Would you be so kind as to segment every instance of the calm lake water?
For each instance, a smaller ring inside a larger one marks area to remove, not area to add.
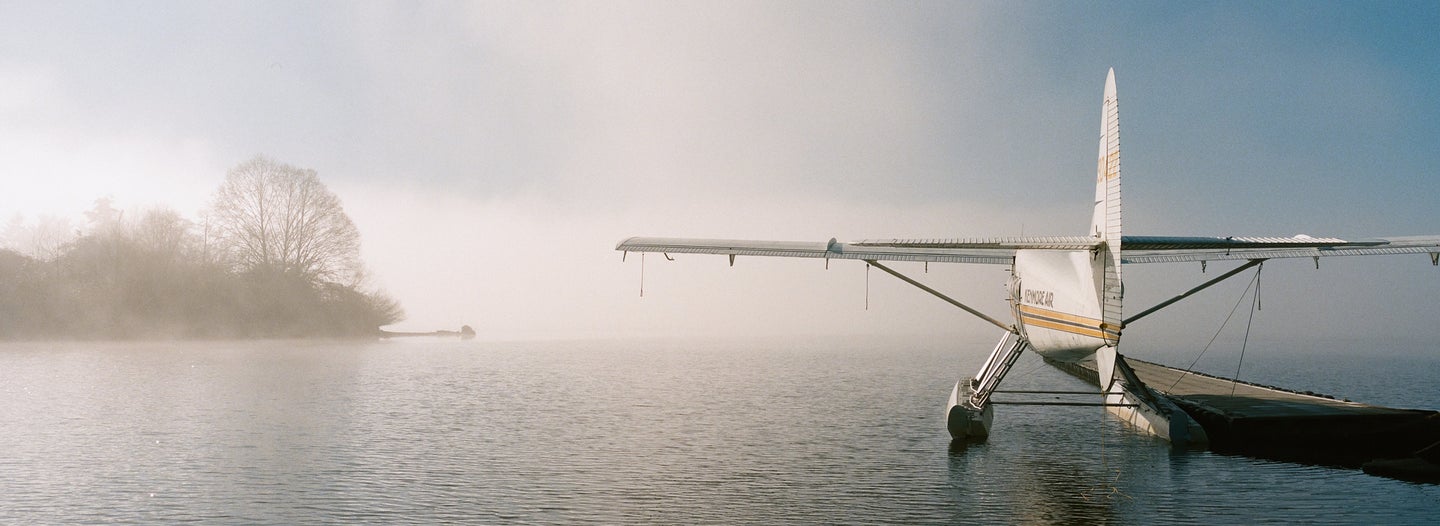
[[[974,373],[989,343],[834,339],[815,341],[596,341],[505,343],[464,341],[0,344],[0,523],[438,523],[1072,523],[1432,523],[1440,509],[1440,486],[1399,482],[1349,470],[1183,451],[1129,431],[1096,408],[1000,406],[989,442],[952,448],[940,412],[957,375]],[[1254,351],[1245,364],[1260,380],[1401,407],[1440,408],[1434,383],[1440,364],[1434,353],[1415,352],[1359,366],[1359,373],[1341,375],[1309,358]],[[1084,385],[1027,355],[1006,381],[1009,389],[1083,389]]]

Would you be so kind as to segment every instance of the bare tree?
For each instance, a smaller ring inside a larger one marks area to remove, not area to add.
[[[314,170],[302,169],[258,156],[231,169],[216,196],[213,208],[217,236],[232,262],[240,270],[270,270],[301,277],[314,283],[329,282],[356,285],[361,279],[358,232],[344,211],[338,198],[319,181]]]
[[[141,249],[153,256],[172,261],[177,260],[184,256],[190,242],[190,223],[173,210],[166,208],[153,208],[144,212],[133,228],[133,238]]]
[[[33,227],[26,224],[22,216],[18,215],[12,217],[0,233],[4,243],[0,243],[20,253],[42,261],[55,261],[61,254],[64,247],[75,239],[76,233],[68,219],[46,214],[41,214]]]

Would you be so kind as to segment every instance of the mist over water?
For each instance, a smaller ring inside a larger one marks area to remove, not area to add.
[[[942,426],[942,401],[957,376],[974,373],[989,342],[912,338],[718,339],[704,340],[589,340],[513,343],[429,339],[364,343],[315,342],[13,343],[0,345],[1,443],[0,522],[298,523],[573,522],[604,523],[1154,523],[1158,518],[1177,523],[1420,523],[1430,520],[1440,487],[1391,481],[1347,470],[1181,451],[1131,432],[1096,408],[1002,406],[989,442],[954,448]],[[1433,376],[1440,363],[1433,355],[1413,354],[1351,370],[1395,405],[1434,407],[1434,394],[1386,380]],[[1084,385],[1026,355],[1006,380],[1008,389],[1085,389]],[[1328,390],[1340,386],[1322,375],[1299,376],[1288,387]],[[1276,350],[1274,363],[1300,363],[1303,354]],[[1264,381],[1274,368],[1259,358],[1254,379]],[[1331,392],[1370,402],[1358,393]]]
[[[994,342],[989,327],[858,262],[676,256],[623,261],[614,244],[629,235],[813,241],[1083,234],[1092,207],[1096,120],[1105,68],[1115,67],[1123,102],[1126,234],[1377,236],[1434,234],[1440,113],[1439,4],[1310,4],[1299,18],[1289,4],[892,3],[778,2],[435,3],[140,2],[0,2],[0,250],[0,294],[0,524],[13,523],[761,523],[1431,523],[1440,490],[1333,469],[1184,451],[1130,432],[1096,408],[1002,407],[989,443],[953,448],[942,424],[942,403],[957,377],[972,374]],[[1266,263],[1264,311],[1201,354],[1245,284],[1220,284],[1127,329],[1122,352],[1140,359],[1394,407],[1440,408],[1436,268],[1416,256]],[[310,289],[263,273],[241,281],[227,267],[163,266],[197,245],[166,243],[143,259],[115,257],[127,243],[99,241],[86,214],[111,201],[124,233],[202,233],[198,261],[212,262],[206,216],[229,169],[259,154],[312,171],[333,191],[363,242],[342,288]],[[895,268],[987,313],[1007,312],[1004,266],[895,264]],[[1216,265],[1127,265],[1126,312],[1156,304],[1217,275]],[[380,325],[399,332],[476,327],[479,340],[24,343],[27,338],[259,338],[371,336]],[[1007,380],[1006,388],[1090,388],[1025,356]]]

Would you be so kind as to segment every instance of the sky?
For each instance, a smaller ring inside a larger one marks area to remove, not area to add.
[[[687,256],[622,258],[614,244],[633,235],[798,240],[1082,234],[1089,220],[1101,94],[1107,69],[1114,67],[1118,84],[1127,235],[1440,235],[1440,31],[1440,6],[1432,2],[431,2],[0,2],[0,221],[63,217],[83,226],[82,212],[103,196],[123,210],[165,205],[191,218],[206,208],[228,169],[258,154],[314,171],[339,197],[360,231],[371,286],[398,298],[409,315],[396,329],[431,330],[470,324],[486,339],[823,335],[925,335],[988,343],[996,329],[860,263],[797,260]],[[1440,341],[1440,272],[1420,256],[1270,262],[1262,275],[1262,305],[1253,338]],[[1249,282],[1241,278],[1165,311],[1126,333],[1141,346],[1205,340],[1216,331]],[[999,317],[1004,314],[1004,267],[913,264],[896,267]],[[1212,276],[1193,265],[1127,266],[1127,312],[1137,312]]]

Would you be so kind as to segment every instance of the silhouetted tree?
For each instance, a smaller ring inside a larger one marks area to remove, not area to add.
[[[214,227],[229,260],[241,272],[272,271],[299,276],[313,283],[331,282],[355,285],[361,280],[358,232],[344,211],[338,198],[319,181],[314,170],[302,169],[258,156],[231,169],[216,195],[213,210]]]
[[[0,233],[0,244],[21,253],[42,261],[54,261],[61,253],[64,247],[77,236],[68,219],[42,213],[33,226],[26,223],[23,217],[18,215],[12,217]]]
[[[173,210],[166,208],[155,208],[145,212],[134,226],[134,238],[141,249],[151,256],[161,259],[171,261],[179,260],[190,247],[190,223]]]
[[[90,233],[94,233],[118,225],[124,214],[113,207],[113,200],[108,197],[102,197],[95,200],[91,210],[84,212],[90,227]]]

